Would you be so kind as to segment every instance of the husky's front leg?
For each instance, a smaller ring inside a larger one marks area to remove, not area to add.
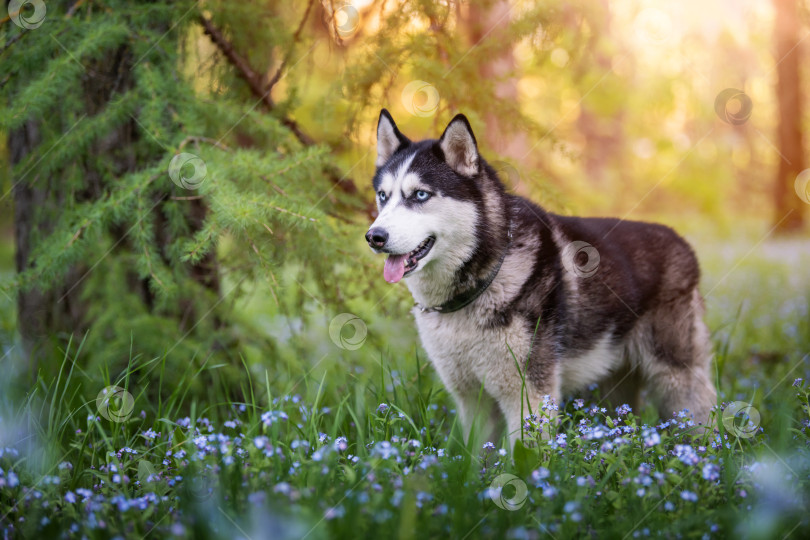
[[[523,374],[517,374],[508,387],[503,387],[499,400],[500,407],[507,421],[510,449],[514,450],[515,442],[523,436],[523,424],[530,415],[534,415],[538,426],[543,425],[541,435],[543,439],[548,439],[550,435],[550,423],[555,421],[561,394],[561,384],[559,371],[556,367],[556,363],[544,362],[542,358],[551,358],[551,355],[541,355],[542,349],[537,347],[532,358]]]
[[[474,447],[479,447],[484,442],[497,442],[503,429],[503,417],[497,403],[484,391],[478,390],[460,394],[454,394],[462,429],[465,443],[472,443]]]
[[[557,356],[557,340],[551,327],[539,329],[532,339],[532,345],[520,367],[513,363],[514,370],[504,371],[508,376],[501,375],[498,402],[507,422],[510,449],[514,450],[515,442],[524,436],[524,423],[530,415],[535,415],[536,425],[544,427],[541,432],[542,439],[549,439],[551,431],[549,424],[556,421],[557,409],[561,396],[561,372]]]
[[[515,442],[524,436],[524,424],[531,415],[535,415],[538,420],[545,418],[547,424],[556,420],[556,407],[544,407],[544,404],[559,403],[559,398],[556,393],[543,394],[534,390],[521,392],[519,388],[513,395],[505,396],[499,403],[507,422],[510,449],[514,450]],[[549,438],[550,430],[546,426],[542,431],[543,440]]]

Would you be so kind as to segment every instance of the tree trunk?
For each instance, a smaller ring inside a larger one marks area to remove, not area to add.
[[[37,178],[34,170],[24,178],[12,178],[14,189],[15,258],[17,271],[22,272],[36,265],[31,257],[36,240],[51,233],[61,208],[65,206],[66,198],[73,197],[82,202],[98,200],[106,194],[105,173],[98,167],[105,167],[117,178],[142,167],[136,148],[140,135],[135,120],[129,120],[96,140],[90,147],[82,164],[84,184],[80,190],[67,190],[57,174],[50,178]],[[104,272],[103,264],[92,270],[91,265],[82,263],[65,270],[64,277],[47,291],[36,288],[18,291],[18,329],[22,338],[24,363],[32,375],[36,374],[38,352],[51,338],[73,334],[80,335],[88,330],[90,321],[86,320],[87,304],[82,297],[83,279],[88,271]],[[102,113],[112,99],[130,90],[134,86],[133,57],[129,46],[123,46],[94,60],[84,60],[86,70],[83,79],[84,110],[89,118]],[[41,144],[39,121],[31,119],[20,128],[9,133],[8,142],[12,167],[22,162]],[[153,214],[155,237],[165,262],[171,265],[166,248],[171,240],[161,201],[169,192],[155,194]],[[212,252],[190,270],[197,282],[219,294],[220,290],[216,260]],[[149,311],[153,311],[154,299],[147,282],[133,270],[127,276],[126,289],[137,293]],[[194,298],[181,298],[180,329],[191,328],[196,321]],[[192,231],[202,227],[207,209],[202,201],[192,200],[187,216]],[[134,249],[126,239],[129,226],[112,226],[109,232],[115,242],[121,240],[116,250]],[[93,156],[105,156],[110,158],[99,166]],[[65,131],[71,126],[62,126]]]
[[[618,104],[612,109],[606,111],[604,106],[599,110],[595,110],[585,95],[580,103],[580,112],[576,122],[577,129],[584,138],[585,142],[582,160],[588,179],[594,184],[602,183],[608,170],[624,170],[622,149],[626,146],[624,134],[625,109],[623,104]],[[589,61],[579,66],[569,66],[574,70],[573,79],[578,88],[589,88],[592,83],[587,82],[586,76],[593,73],[594,65],[599,74],[609,74],[612,70],[613,55],[608,55],[601,44],[605,38],[612,39],[612,14],[608,0],[601,0],[599,10],[593,9],[589,15],[588,21],[592,32],[588,45]],[[576,32],[580,22],[572,16],[566,16],[566,27]],[[606,79],[600,90],[605,91],[611,83]],[[626,54],[625,50],[619,49],[615,56]]]
[[[506,37],[511,20],[510,11],[510,2],[506,0],[497,0],[487,7],[471,2],[466,18],[462,16],[462,21],[467,28],[471,45],[475,46],[484,40],[505,43],[489,60],[479,65],[478,70],[483,80],[495,80],[495,98],[504,103],[511,103],[518,107],[518,78],[516,73],[516,62],[513,50]],[[485,117],[487,129],[483,136],[487,144],[497,155],[518,160],[524,159],[529,148],[527,135],[510,124],[509,119],[492,110]]]
[[[30,360],[36,357],[36,347],[50,335],[66,329],[81,330],[81,321],[84,310],[79,299],[80,286],[68,292],[68,283],[74,282],[79,276],[75,267],[60,284],[46,292],[36,288],[26,291],[18,291],[17,302],[18,317],[17,326],[22,338],[22,355],[32,374],[36,374],[36,364]],[[50,234],[52,225],[36,220],[35,211],[47,207],[49,198],[59,198],[62,194],[53,192],[46,180],[35,177],[24,182],[12,177],[14,209],[15,266],[18,273],[31,268],[31,255],[34,237]],[[11,165],[16,166],[40,144],[39,126],[35,120],[29,120],[20,128],[9,133],[8,144]]]
[[[31,258],[37,238],[47,237],[52,231],[60,208],[65,206],[67,197],[74,197],[82,201],[93,201],[103,196],[105,188],[101,173],[92,164],[94,160],[88,159],[83,165],[84,184],[81,190],[73,191],[65,189],[60,177],[38,178],[35,171],[30,173],[24,172],[25,178],[12,178],[14,190],[15,259],[17,272],[22,272],[34,267],[35,263]],[[88,328],[85,318],[87,307],[82,299],[83,277],[90,267],[82,264],[65,270],[64,277],[47,291],[37,287],[18,291],[18,329],[22,338],[24,358],[33,375],[36,373],[37,350],[50,338],[60,334],[83,334]],[[83,77],[83,89],[85,112],[89,118],[100,113],[114,96],[132,87],[131,54],[127,47],[121,47],[96,61],[89,63]],[[88,151],[90,155],[115,155],[116,174],[124,174],[136,168],[136,156],[130,145],[139,138],[131,120],[93,143]],[[23,161],[40,146],[39,120],[29,119],[22,127],[9,133],[8,142],[12,168]],[[63,126],[65,132],[71,127]],[[58,118],[58,113],[51,118]]]
[[[799,33],[799,17],[797,0],[773,0],[776,13],[774,34],[775,38],[778,81],[776,90],[779,114],[778,135],[778,145],[781,156],[777,173],[774,192],[775,213],[774,218],[778,234],[799,230],[803,227],[804,204],[795,191],[794,186],[796,178],[805,167],[803,148],[801,122],[803,117],[800,87],[800,69],[801,51]]]

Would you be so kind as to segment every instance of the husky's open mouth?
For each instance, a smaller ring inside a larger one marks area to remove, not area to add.
[[[406,254],[392,254],[386,259],[384,269],[384,279],[390,283],[396,283],[409,273],[416,269],[419,261],[429,253],[435,242],[435,238],[431,236],[427,238],[414,250]]]

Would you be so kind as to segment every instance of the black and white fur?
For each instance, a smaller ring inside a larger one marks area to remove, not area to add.
[[[480,155],[470,124],[462,114],[455,117],[438,140],[411,141],[399,132],[390,114],[384,109],[379,116],[376,173],[373,181],[379,212],[366,237],[374,252],[414,259],[415,267],[406,266],[406,283],[419,306],[437,306],[481,282],[504,260],[492,283],[472,304],[452,313],[413,311],[422,342],[441,379],[456,401],[462,424],[468,435],[477,416],[488,421],[477,430],[485,436],[496,436],[504,418],[511,446],[521,433],[522,416],[538,410],[546,394],[559,403],[561,397],[576,394],[595,382],[613,405],[627,403],[635,409],[643,387],[663,418],[687,408],[698,422],[705,423],[717,398],[710,374],[711,352],[708,329],[703,321],[704,303],[698,290],[699,266],[691,247],[671,229],[661,225],[604,218],[578,218],[551,214],[526,199],[506,192],[495,172]],[[393,263],[385,278],[395,281],[402,269]],[[525,390],[517,368],[515,358],[526,378]]]

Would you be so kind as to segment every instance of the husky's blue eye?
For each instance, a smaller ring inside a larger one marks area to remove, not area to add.
[[[416,199],[420,201],[425,201],[430,197],[430,193],[427,192],[422,190],[419,190],[415,192]]]
[[[386,195],[384,191],[380,190],[378,193],[378,196],[381,202],[385,201],[386,199]]]

